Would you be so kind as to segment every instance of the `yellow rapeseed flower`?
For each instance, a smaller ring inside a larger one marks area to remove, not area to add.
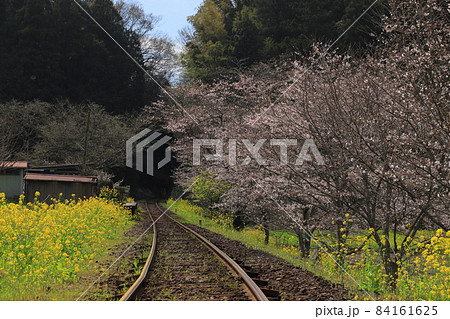
[[[51,205],[41,203],[37,200],[29,205],[23,205],[24,195],[20,196],[19,204],[3,202],[4,196],[0,194],[0,255],[6,258],[0,258],[0,274],[2,281],[2,286],[0,290],[0,300],[9,299],[5,294],[13,292],[19,294],[22,290],[32,294],[34,288],[36,292],[44,285],[60,284],[66,282],[72,282],[77,279],[76,272],[83,270],[104,252],[105,244],[122,235],[131,224],[128,211],[117,205],[99,198],[92,198],[81,201],[55,202]],[[42,194],[36,192],[36,198]]]

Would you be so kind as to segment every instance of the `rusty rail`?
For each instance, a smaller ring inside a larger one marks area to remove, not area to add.
[[[165,215],[167,217],[184,230],[192,234],[236,273],[243,280],[246,287],[254,299],[258,301],[268,301],[266,296],[258,286],[237,263],[226,254],[208,240],[193,230],[175,220],[169,216]],[[151,216],[150,212],[146,203],[146,208],[153,222],[153,238],[151,251],[140,276],[127,292],[123,296],[120,300],[121,301],[135,300],[139,291],[147,277],[156,251],[157,241],[156,224]],[[165,212],[157,204],[156,205],[161,212]]]
[[[260,301],[269,301],[265,295],[259,287],[236,262],[216,246],[208,240],[193,230],[181,223],[166,215],[170,219],[180,227],[186,231],[192,234],[225,263],[239,276],[243,279],[245,285],[255,300]],[[161,210],[159,211],[163,211],[158,205],[156,206]]]
[[[149,270],[153,261],[156,250],[157,240],[157,234],[156,223],[151,215],[150,211],[146,202],[146,209],[149,214],[152,223],[153,233],[153,238],[152,243],[151,250],[144,266],[142,270],[141,274],[135,282],[129,289],[122,297],[119,301],[124,301],[135,300],[138,292],[148,275]]]

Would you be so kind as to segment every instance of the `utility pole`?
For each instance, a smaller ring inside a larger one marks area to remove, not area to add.
[[[84,150],[82,168],[82,175],[86,175],[86,162],[88,142],[88,136],[90,124],[90,120],[91,110],[89,109],[88,111],[86,128],[84,144]]]

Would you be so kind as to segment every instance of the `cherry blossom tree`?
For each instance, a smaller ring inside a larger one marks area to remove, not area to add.
[[[409,1],[391,0],[392,11],[384,23],[384,30],[374,54],[356,62],[347,56],[329,52],[318,44],[313,51],[310,63],[294,62],[279,66],[261,65],[243,74],[235,81],[222,81],[208,85],[194,82],[180,87],[173,92],[185,110],[163,100],[154,107],[163,110],[169,129],[176,137],[173,147],[181,164],[175,176],[181,182],[194,178],[199,168],[210,172],[233,187],[223,195],[220,205],[245,213],[268,229],[270,224],[297,232],[303,256],[307,256],[316,230],[329,229],[332,221],[343,220],[350,213],[357,226],[371,230],[368,236],[375,239],[391,286],[395,287],[398,270],[419,229],[431,224],[449,230],[449,119],[448,36],[449,32],[448,7],[439,0]],[[200,162],[193,163],[193,141],[205,139],[216,141],[201,147]],[[309,148],[305,148],[305,141],[313,141],[324,162]],[[338,240],[349,229],[338,228]],[[186,112],[196,119],[196,124]]]

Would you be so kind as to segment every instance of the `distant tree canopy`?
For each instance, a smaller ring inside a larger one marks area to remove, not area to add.
[[[91,101],[105,106],[107,112],[122,113],[138,109],[148,102],[155,99],[158,93],[154,87],[150,88],[141,69],[71,0],[0,0],[0,101],[7,101],[13,99],[24,101],[39,99],[43,101],[52,102],[60,98],[67,98],[75,102]],[[144,62],[139,35],[126,26],[121,16],[111,0],[97,0],[83,1],[79,2],[108,32],[120,44],[143,66]]]
[[[62,100],[52,104],[44,102],[22,102],[12,101],[5,103],[0,103],[0,160],[26,160],[34,164],[65,163],[69,164],[83,163],[84,157],[88,163],[93,163],[92,168],[110,172],[115,168],[123,166],[125,155],[125,141],[139,130],[139,123],[129,116],[110,114],[102,107],[93,103],[83,104],[75,104]]]
[[[226,69],[252,65],[257,62],[267,61],[281,56],[294,58],[296,54],[306,54],[313,43],[318,41],[333,42],[372,4],[373,0],[218,0],[205,0],[196,14],[188,18],[193,28],[191,32],[183,31],[187,50],[183,57],[183,62],[187,70],[186,75],[190,78],[198,78],[207,82],[215,79]],[[380,0],[360,21],[343,35],[337,46],[345,50],[351,48],[354,53],[363,52],[376,37],[372,36],[380,31],[381,14],[385,9],[385,0]]]

